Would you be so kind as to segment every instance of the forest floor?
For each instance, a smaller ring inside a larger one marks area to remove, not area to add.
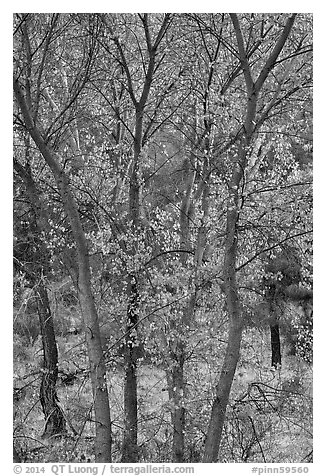
[[[236,373],[228,411],[222,447],[222,459],[226,462],[300,462],[312,451],[312,369],[294,356],[284,355],[282,369],[271,371],[270,365],[268,332],[250,329],[244,335],[242,356]],[[82,335],[58,336],[59,360],[58,399],[67,421],[67,434],[61,438],[43,439],[44,419],[38,397],[42,359],[41,339],[37,338],[34,343],[28,343],[27,339],[18,335],[14,335],[14,432],[15,444],[26,462],[56,462],[93,461],[92,398],[85,351]],[[138,373],[138,391],[139,441],[141,461],[152,462],[168,462],[171,449],[171,411],[165,371],[159,366],[140,361]],[[187,415],[187,461],[200,461],[209,416],[211,396],[218,369],[214,360],[209,361],[209,357],[197,355],[186,367],[186,373],[188,392],[185,404]],[[107,380],[110,398],[113,438],[113,461],[119,462],[123,429],[123,386],[124,378],[122,357],[116,359],[117,364],[108,368]],[[198,400],[198,392],[203,397]]]

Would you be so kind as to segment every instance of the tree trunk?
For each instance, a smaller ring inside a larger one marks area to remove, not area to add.
[[[77,288],[78,296],[85,332],[93,394],[93,405],[95,417],[95,458],[96,462],[111,462],[111,423],[109,402],[106,378],[106,371],[103,353],[98,316],[91,287],[90,268],[88,251],[84,232],[79,217],[78,210],[66,179],[65,175],[61,174],[57,181],[58,186],[64,205],[65,210],[69,218],[76,245],[77,253]]]
[[[193,313],[194,301],[192,295],[184,305],[181,322],[171,323],[171,329],[175,337],[169,352],[171,360],[172,369],[168,369],[169,379],[169,395],[170,399],[173,403],[172,419],[173,433],[172,458],[172,463],[179,463],[184,462],[185,440],[185,409],[184,405],[185,391],[184,366],[185,362],[185,333]],[[195,177],[195,169],[191,171],[191,164],[189,158],[184,159],[184,172],[185,190],[180,209],[179,224],[180,222],[180,250],[187,250],[189,247],[189,225],[192,202],[192,194]],[[180,253],[180,261],[186,272],[188,259],[186,253]],[[192,284],[189,281],[188,288]]]
[[[184,396],[185,385],[184,378],[184,369],[185,353],[184,344],[180,340],[177,344],[176,352],[174,354],[172,371],[170,373],[171,377],[170,378],[169,395],[174,407],[172,413],[173,435],[172,458],[172,463],[180,463],[184,462],[185,438],[185,419]]]
[[[129,191],[129,216],[134,234],[139,234],[140,220],[140,196],[141,188],[139,172],[139,166],[140,156],[144,140],[143,129],[143,118],[154,75],[157,51],[169,23],[169,14],[164,14],[164,19],[154,42],[152,43],[148,21],[148,14],[144,14],[141,18],[144,30],[148,56],[148,62],[143,85],[139,100],[137,100],[132,79],[127,61],[118,38],[114,40],[118,49],[122,65],[127,77],[129,94],[135,109],[135,129],[133,142],[134,152]],[[124,438],[121,462],[138,462],[137,431],[137,343],[138,303],[139,290],[136,276],[129,274],[128,279],[128,307],[126,328],[127,332],[127,339],[125,353],[125,385],[124,389],[125,419]],[[138,252],[137,247],[131,252],[135,254]]]
[[[227,404],[240,353],[243,324],[240,310],[238,288],[236,278],[236,262],[238,247],[238,223],[241,206],[241,197],[239,193],[240,184],[247,164],[247,155],[257,124],[256,112],[259,94],[289,35],[295,19],[295,14],[290,16],[282,32],[256,80],[254,80],[237,14],[230,14],[233,25],[238,48],[239,57],[246,85],[247,95],[247,101],[245,118],[243,126],[243,136],[239,138],[239,153],[237,159],[234,163],[232,175],[229,185],[229,199],[228,203],[224,263],[224,285],[229,321],[229,330],[227,347],[213,405],[207,436],[203,462],[217,462]]]
[[[61,199],[70,224],[76,247],[78,278],[77,290],[85,332],[93,394],[93,405],[95,416],[95,456],[96,462],[111,462],[111,426],[109,402],[106,381],[106,370],[103,355],[98,317],[91,288],[89,257],[85,235],[80,219],[77,205],[71,191],[68,178],[61,167],[56,153],[47,145],[38,128],[34,123],[32,116],[21,88],[17,80],[14,80],[14,91],[17,102],[22,112],[26,127],[48,166],[51,170],[56,182]]]
[[[58,404],[56,385],[58,374],[58,354],[53,319],[47,292],[43,281],[49,270],[49,261],[48,252],[41,238],[41,233],[44,229],[47,219],[45,212],[40,203],[39,197],[31,171],[28,164],[24,167],[16,161],[14,165],[16,171],[24,182],[29,199],[32,211],[32,216],[30,224],[35,236],[34,240],[37,245],[37,249],[34,254],[32,268],[29,272],[29,280],[35,295],[42,339],[44,360],[43,365],[40,389],[40,400],[45,419],[44,437],[49,437],[62,434],[66,431],[65,419],[62,411]],[[28,149],[26,153],[28,158]]]
[[[227,406],[233,380],[240,354],[242,331],[243,327],[239,311],[237,302],[233,303],[228,302],[229,322],[228,342],[222,367],[218,383],[216,387],[216,394],[213,403],[207,435],[203,462],[209,463],[218,461],[218,457]]]
[[[233,380],[240,354],[243,323],[240,311],[238,288],[236,277],[236,263],[238,244],[238,227],[239,211],[238,206],[239,200],[238,193],[238,189],[242,174],[241,168],[236,164],[234,168],[232,177],[230,182],[226,229],[225,253],[224,260],[224,291],[226,296],[226,300],[229,322],[228,342],[218,383],[216,388],[205,446],[203,461],[209,463],[218,461],[218,457],[227,406]],[[244,161],[245,155],[244,148],[240,152],[240,158]]]
[[[103,354],[98,317],[91,289],[88,255],[79,256],[78,263],[78,296],[81,309],[86,336],[86,341],[89,361],[93,395],[93,405],[95,417],[95,461],[100,463],[111,461],[111,423],[109,402],[106,378],[106,371]]]
[[[137,333],[137,329],[139,309],[139,294],[137,277],[129,273],[128,278],[127,293],[128,305],[126,325],[126,331],[125,352],[124,356],[125,366],[124,405],[124,436],[122,450],[121,462],[137,463],[138,459],[138,447],[137,443],[138,425],[138,414],[137,407],[138,403],[137,386],[137,350],[138,344]],[[139,163],[141,147],[143,120],[143,109],[136,107],[136,116],[133,165],[130,179],[129,192],[129,218],[132,224],[132,230],[135,235],[139,234],[140,216],[140,193],[139,170]],[[136,255],[138,246],[130,252]]]
[[[272,356],[271,363],[272,367],[277,368],[281,367],[281,348],[280,341],[279,324],[277,323],[273,325],[270,325],[271,341],[271,346]]]
[[[65,424],[65,419],[61,409],[58,405],[58,400],[56,390],[56,385],[58,374],[58,355],[54,329],[52,316],[49,303],[47,292],[42,282],[35,287],[35,293],[37,297],[37,306],[41,330],[42,340],[43,346],[44,364],[42,372],[42,377],[40,389],[40,400],[46,421],[43,436],[48,437],[64,433],[66,429]]]
[[[242,323],[235,321],[230,323],[227,347],[218,383],[216,389],[216,395],[214,399],[212,408],[208,430],[205,444],[205,448],[203,460],[204,463],[208,463],[217,462],[224,423],[227,405],[232,384],[237,365],[239,359],[242,333]]]
[[[137,395],[137,351],[138,343],[137,334],[138,312],[138,290],[136,278],[133,276],[129,276],[128,288],[127,293],[129,297],[129,304],[127,312],[127,321],[124,360],[125,358],[125,374],[124,397],[124,415],[125,413],[124,434],[121,462],[138,462],[138,449],[137,440],[138,426]]]
[[[270,325],[271,347],[271,366],[276,369],[281,366],[281,349],[280,338],[279,321],[278,314],[279,312],[277,302],[277,298],[278,294],[277,290],[277,286],[275,283],[271,283],[266,287],[265,293],[266,299],[269,307],[270,319]]]

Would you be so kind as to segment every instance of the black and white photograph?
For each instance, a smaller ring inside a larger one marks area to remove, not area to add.
[[[276,463],[286,471],[294,465],[296,472],[307,473],[313,462],[313,65],[313,13],[303,13],[251,13],[245,2],[237,13],[219,13],[219,3],[205,13],[13,13],[13,79],[13,186],[13,305],[12,350],[13,426],[6,438],[12,440],[14,468],[50,468],[53,474],[98,473],[96,464],[112,463],[112,468],[148,468],[142,472],[170,472],[196,474],[197,463],[248,463],[263,475]]]

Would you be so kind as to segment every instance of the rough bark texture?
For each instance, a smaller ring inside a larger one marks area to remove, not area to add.
[[[48,437],[63,434],[66,430],[65,419],[62,411],[58,403],[56,388],[58,373],[58,353],[52,313],[44,280],[48,272],[49,266],[49,259],[47,250],[42,239],[42,226],[47,220],[45,212],[42,208],[36,186],[34,181],[28,164],[24,167],[16,161],[14,165],[16,171],[24,181],[29,199],[32,212],[31,217],[30,226],[34,233],[34,242],[37,248],[33,255],[33,262],[30,263],[27,277],[34,292],[39,320],[43,347],[43,357],[44,357],[40,390],[40,400],[45,419],[45,426],[43,436]]]
[[[271,366],[276,369],[281,366],[281,351],[280,334],[278,313],[277,298],[277,288],[275,284],[270,284],[265,291],[266,299],[269,307],[270,321],[271,351]]]
[[[35,292],[37,297],[37,306],[41,330],[42,340],[43,346],[44,364],[42,372],[42,377],[40,389],[40,400],[46,421],[43,436],[48,437],[64,433],[66,429],[64,416],[61,409],[58,405],[58,401],[56,389],[56,385],[58,374],[58,355],[55,335],[52,316],[48,298],[47,291],[43,285],[41,284],[36,286]]]

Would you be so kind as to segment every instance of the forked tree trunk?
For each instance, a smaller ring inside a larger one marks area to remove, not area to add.
[[[77,290],[85,332],[93,394],[93,405],[95,417],[95,456],[96,462],[111,462],[111,426],[109,402],[106,380],[106,370],[103,355],[98,317],[91,288],[90,269],[88,250],[84,231],[80,219],[77,205],[71,191],[68,178],[61,166],[56,153],[47,145],[38,128],[34,123],[33,119],[22,90],[17,80],[14,80],[14,90],[16,99],[22,113],[26,127],[52,173],[56,182],[61,199],[70,224],[76,248],[76,253],[78,277]]]

